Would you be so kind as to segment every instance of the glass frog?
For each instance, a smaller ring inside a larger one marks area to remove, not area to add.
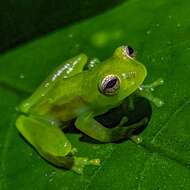
[[[123,117],[118,125],[113,128],[107,128],[93,118],[97,116],[105,113],[111,109],[118,106],[128,97],[133,94],[145,97],[154,102],[157,106],[161,106],[163,102],[157,98],[153,98],[151,91],[157,86],[162,84],[164,80],[160,79],[149,85],[142,85],[147,73],[145,66],[136,60],[133,49],[129,46],[121,46],[116,49],[111,57],[101,63],[97,58],[89,62],[86,54],[81,54],[68,60],[63,64],[57,67],[29,98],[22,103],[19,108],[21,114],[16,121],[16,127],[22,135],[38,152],[41,156],[51,163],[57,166],[73,170],[78,173],[83,173],[83,168],[87,165],[100,165],[100,159],[89,159],[86,157],[76,157],[76,148],[73,147],[63,132],[63,128],[67,127],[70,121],[75,118],[75,127],[88,136],[101,142],[113,142],[127,137],[138,143],[141,139],[133,135],[129,130],[136,129],[147,123],[147,118],[144,118],[140,121],[129,126],[124,127],[128,117]],[[83,68],[87,65],[87,69]]]

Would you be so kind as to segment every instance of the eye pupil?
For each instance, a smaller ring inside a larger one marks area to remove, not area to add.
[[[128,56],[133,57],[134,57],[134,49],[130,46],[126,46],[125,50]]]
[[[128,51],[130,55],[134,53],[134,51],[132,47],[128,46]]]
[[[101,82],[99,86],[99,88],[100,92],[104,94],[105,95],[112,95],[116,94],[120,86],[120,82],[119,77],[118,77],[114,75],[107,75]]]
[[[113,79],[111,80],[107,83],[106,88],[113,88],[117,82],[117,79]]]

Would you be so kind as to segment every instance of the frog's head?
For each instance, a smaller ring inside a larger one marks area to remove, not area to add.
[[[124,99],[134,92],[143,82],[147,74],[147,72],[145,66],[136,60],[134,50],[129,46],[122,46],[118,48],[117,48],[111,58],[105,61],[105,64],[102,64],[101,70],[99,74],[99,90],[103,95],[109,97],[107,96],[118,97],[116,98],[119,102],[120,101]]]

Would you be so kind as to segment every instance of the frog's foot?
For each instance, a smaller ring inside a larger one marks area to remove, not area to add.
[[[77,148],[73,147],[70,152],[72,156],[73,154],[73,156],[78,152]]]
[[[133,134],[135,130],[142,126],[147,124],[148,122],[148,118],[146,117],[144,118],[138,122],[133,124],[129,126],[127,126],[128,130],[129,130],[127,135],[129,139],[131,139],[134,143],[139,144],[142,142],[142,137]]]
[[[152,83],[147,85],[142,85],[139,87],[143,89],[141,90],[146,89],[147,89],[151,91],[154,91],[156,87],[160,86],[164,84],[164,80],[161,78],[158,79]]]
[[[164,80],[161,78],[158,79],[152,83],[148,85],[142,85],[140,86],[138,91],[137,94],[141,96],[146,98],[152,102],[158,107],[160,107],[165,103],[160,99],[158,98],[153,96],[152,93],[155,89],[155,88],[164,84]]]
[[[82,174],[83,172],[83,170],[86,165],[91,165],[100,166],[100,159],[95,159],[89,160],[88,158],[84,157],[74,157],[74,165],[72,166],[72,170],[79,174]]]
[[[139,144],[143,141],[142,137],[141,137],[137,135],[133,135],[129,137],[134,143]]]

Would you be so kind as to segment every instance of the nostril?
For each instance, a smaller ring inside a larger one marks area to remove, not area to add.
[[[135,78],[137,74],[137,72],[135,71],[131,71],[128,73],[128,77],[126,78],[130,79]]]
[[[135,78],[137,74],[137,72],[136,71],[132,71],[129,73],[130,77],[131,78]]]
[[[122,73],[122,77],[125,79],[132,79],[136,77],[137,73],[136,71],[128,71],[130,72]]]

